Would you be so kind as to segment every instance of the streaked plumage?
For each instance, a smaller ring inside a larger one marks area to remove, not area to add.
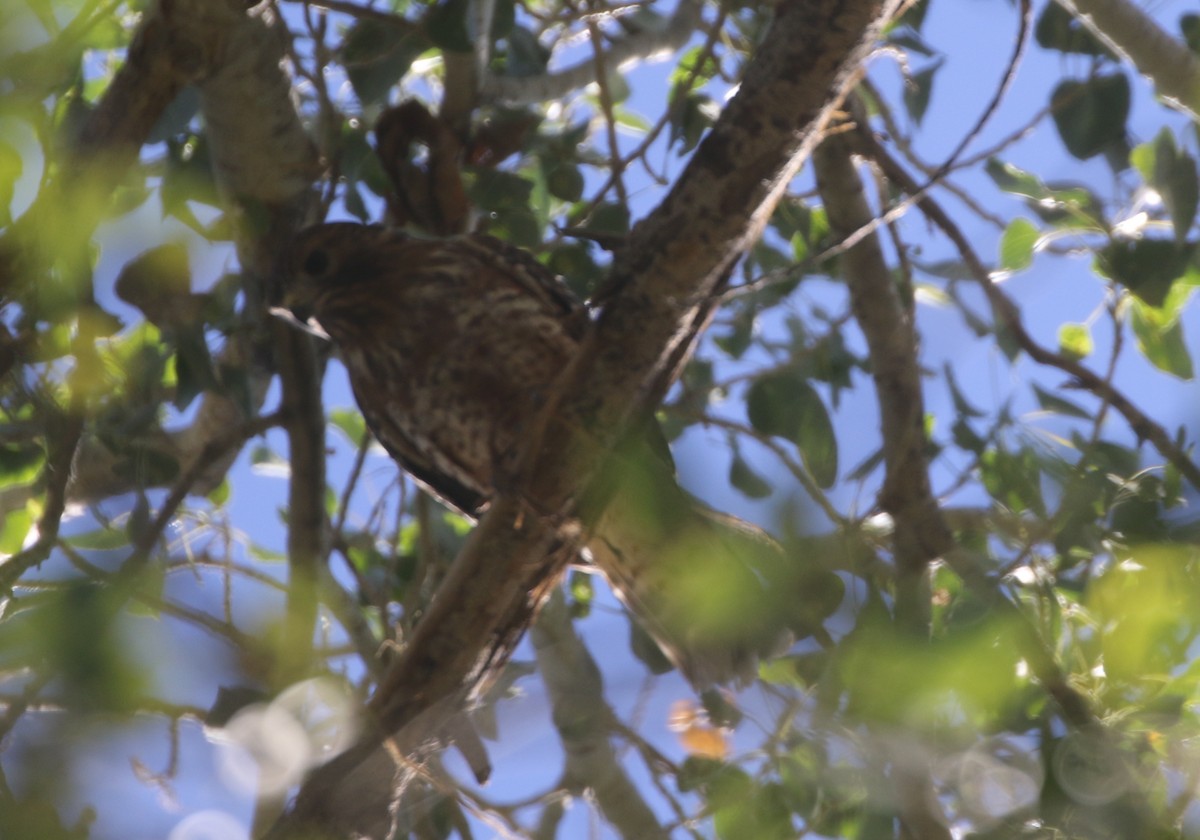
[[[450,505],[471,516],[478,516],[522,449],[521,444],[558,376],[576,351],[587,320],[586,310],[561,282],[529,254],[482,234],[426,240],[376,226],[335,223],[311,227],[297,236],[289,257],[287,303],[299,318],[312,316],[339,349],[358,403],[372,431],[401,467]],[[670,658],[698,685],[742,675],[775,635],[762,619],[764,604],[742,603],[740,609],[758,609],[757,616],[728,615],[713,623],[703,590],[727,586],[729,602],[770,600],[756,566],[778,562],[777,547],[748,526],[724,520],[696,503],[674,484],[668,464],[643,455],[657,447],[651,440],[634,442],[637,486],[621,486],[588,547],[621,599],[639,616]],[[687,581],[696,570],[709,577]]]

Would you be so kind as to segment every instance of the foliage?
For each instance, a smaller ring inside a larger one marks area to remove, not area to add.
[[[1036,10],[1018,86],[966,153],[941,170],[939,154],[969,126],[938,98],[968,63],[980,101],[974,31],[951,41],[938,23],[960,19],[945,0],[918,3],[885,30],[886,45],[844,107],[873,137],[854,148],[877,172],[879,228],[863,231],[886,262],[886,285],[860,296],[861,265],[827,184],[807,171],[797,178],[733,273],[709,330],[658,413],[690,491],[771,529],[792,566],[785,622],[792,639],[740,690],[692,691],[593,577],[573,570],[518,656],[450,737],[466,762],[437,753],[403,793],[398,837],[582,836],[593,808],[616,834],[633,837],[1196,837],[1200,548],[1187,503],[1199,488],[1191,413],[1197,260],[1197,128],[1158,99],[1132,65],[1055,2]],[[141,0],[23,0],[0,9],[0,580],[0,837],[132,837],[130,825],[205,831],[210,807],[269,826],[284,794],[356,736],[352,718],[421,622],[472,526],[397,472],[371,437],[325,348],[275,317],[278,202],[238,188],[213,96],[202,79],[183,79],[132,148],[96,145],[122,88],[121,73],[169,14]],[[444,220],[468,206],[483,229],[533,253],[582,296],[604,301],[612,256],[697,149],[755,54],[771,19],[766,4],[426,0],[320,4],[288,0],[255,13],[284,33],[304,155],[317,151],[288,200],[303,208],[312,182],[331,218],[397,219],[397,170],[419,179]],[[371,128],[391,106],[415,97],[446,121],[464,206],[448,207],[442,141],[418,135],[390,159]],[[888,405],[889,369],[907,366],[925,395],[909,419]],[[671,63],[627,71],[616,53],[631,44],[631,60],[671,47]],[[899,304],[890,335],[864,307],[892,296]],[[209,756],[216,755],[242,786],[218,793]],[[970,4],[995,20],[1019,26],[1010,3]],[[952,542],[912,537],[913,522],[940,523]],[[582,67],[576,82],[544,96],[536,85]],[[262,100],[263,131],[282,138],[289,129]],[[248,782],[229,758],[249,751],[260,761]],[[920,474],[929,505],[896,495]],[[1175,40],[1195,43],[1196,16],[1185,16]],[[477,81],[483,94],[463,109],[461,90]],[[490,754],[499,793],[482,788]],[[904,448],[920,467],[892,472]],[[921,355],[904,343],[910,315]]]

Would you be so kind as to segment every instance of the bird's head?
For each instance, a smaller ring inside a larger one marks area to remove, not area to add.
[[[354,286],[377,275],[371,262],[379,254],[379,244],[404,234],[378,226],[346,222],[335,222],[311,226],[299,232],[292,240],[283,261],[283,295],[281,306],[272,308],[273,313],[293,321],[306,330],[328,338],[326,319],[331,316],[331,300],[353,294]]]

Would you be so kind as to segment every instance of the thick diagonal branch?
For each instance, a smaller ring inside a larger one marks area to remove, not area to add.
[[[345,780],[374,753],[370,746],[388,733],[396,732],[473,681],[487,678],[506,657],[582,534],[574,516],[574,499],[626,421],[658,398],[669,383],[670,373],[693,341],[713,293],[747,244],[757,235],[859,67],[882,20],[896,7],[886,0],[793,0],[777,5],[775,21],[748,68],[742,86],[663,204],[634,228],[628,249],[613,272],[607,305],[544,408],[545,428],[531,432],[520,484],[497,498],[459,557],[411,641],[377,691],[372,703],[378,727],[350,756],[316,772],[300,792],[291,815],[269,835],[278,839],[322,833],[337,838],[381,824],[387,803],[346,796]],[[351,809],[330,806],[354,800]]]

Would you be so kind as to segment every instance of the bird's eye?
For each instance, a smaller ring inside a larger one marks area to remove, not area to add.
[[[330,263],[330,258],[326,251],[320,249],[316,249],[309,254],[305,259],[302,266],[305,273],[314,276],[318,276],[324,274],[329,267]]]

